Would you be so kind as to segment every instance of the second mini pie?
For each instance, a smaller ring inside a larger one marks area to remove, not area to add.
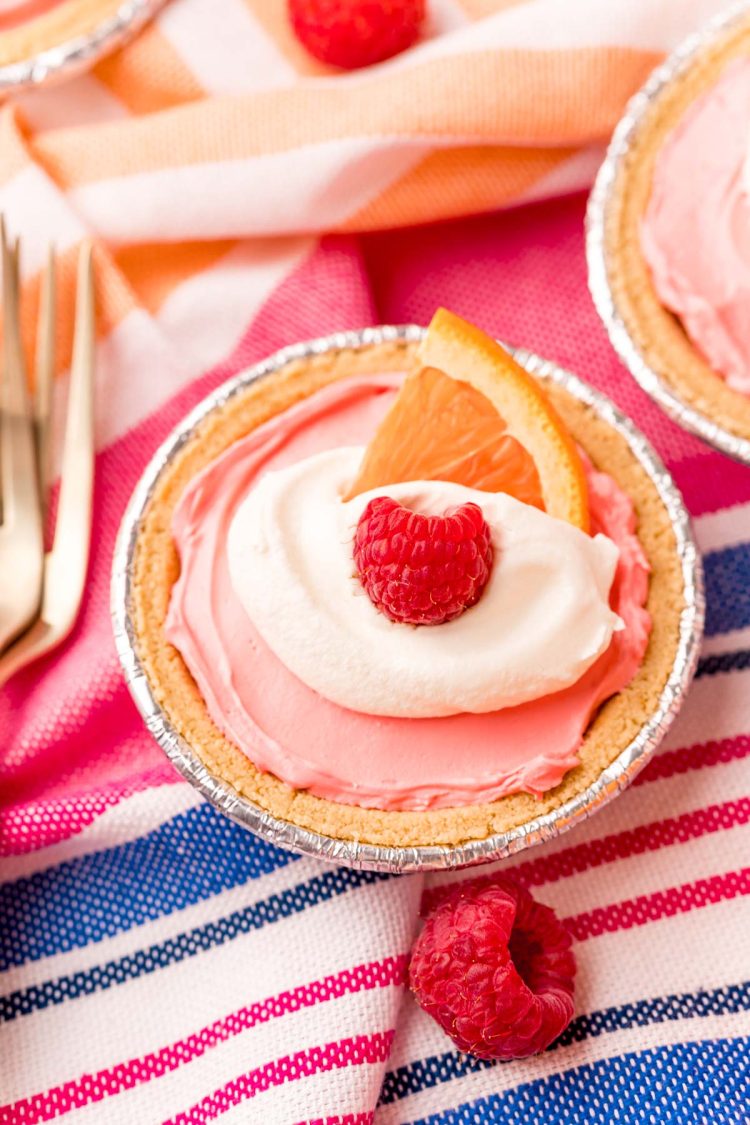
[[[750,110],[750,13],[734,16],[725,28],[706,37],[684,57],[680,51],[657,72],[632,104],[614,138],[591,199],[589,211],[589,258],[592,292],[616,346],[636,377],[680,422],[734,456],[750,459],[750,324],[747,299],[750,286],[750,167],[747,123]]]

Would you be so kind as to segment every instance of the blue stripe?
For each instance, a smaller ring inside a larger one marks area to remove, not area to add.
[[[697,678],[735,671],[742,671],[750,669],[750,649],[745,649],[709,655],[700,659],[696,673]]]
[[[205,803],[179,815],[152,832],[127,844],[81,857],[0,886],[0,970],[86,945],[194,904],[206,898],[283,867],[298,857],[259,839]]]
[[[567,1070],[499,1094],[493,1094],[411,1122],[411,1125],[747,1125],[750,1120],[750,1041],[746,1039],[724,1039],[694,1042],[635,1052]]]
[[[339,896],[352,889],[392,878],[389,874],[335,868],[287,890],[250,905],[227,916],[179,934],[148,948],[95,967],[13,992],[0,998],[0,1023],[73,999],[101,991],[151,973],[224,944],[246,933],[257,930]]]
[[[663,1022],[750,1010],[750,981],[709,991],[670,995],[600,1010],[575,1018],[550,1050],[616,1031],[637,1026],[642,1027]],[[490,1061],[477,1059],[457,1051],[453,1051],[413,1062],[387,1073],[381,1091],[380,1104],[390,1104],[415,1093],[500,1064]]]
[[[750,625],[750,543],[743,544],[708,553],[704,557],[707,606],[706,623],[706,634],[710,636]]]

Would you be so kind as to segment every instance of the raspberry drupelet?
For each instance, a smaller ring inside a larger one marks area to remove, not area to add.
[[[572,1020],[575,966],[571,937],[550,908],[535,901],[527,890],[505,879],[498,879],[488,886],[485,880],[466,882],[449,889],[430,913],[412,951],[408,979],[419,1003],[441,1026],[460,1049],[481,1058],[505,1060],[524,1057],[542,1051],[559,1036]]]
[[[344,69],[354,69],[374,64],[399,53],[409,47],[417,40],[425,13],[425,0],[287,0],[290,20],[298,39],[313,56],[325,63]]]
[[[413,511],[384,495],[370,500],[359,519],[354,542],[354,558],[358,576],[372,603],[392,621],[414,625],[436,625],[451,621],[477,602],[489,578],[493,557],[490,529],[477,503],[466,503],[440,516],[427,516]]]

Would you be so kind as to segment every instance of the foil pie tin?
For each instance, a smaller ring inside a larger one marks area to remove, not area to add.
[[[173,726],[159,704],[139,656],[132,602],[134,556],[142,518],[164,467],[183,444],[190,440],[200,421],[256,380],[266,377],[289,362],[333,349],[356,348],[398,340],[417,341],[425,330],[413,325],[387,326],[337,334],[284,349],[228,381],[202,401],[176,429],[156,453],[137,485],[123,519],[114,554],[112,585],[112,612],[116,646],[129,688],[148,729],[177,770],[218,809],[237,822],[275,844],[311,856],[352,867],[397,873],[462,867],[497,860],[558,835],[602,807],[628,785],[649,759],[668,730],[684,699],[696,665],[703,627],[704,603],[701,561],[684,503],[668,471],[639,429],[607,398],[568,371],[525,350],[511,349],[517,360],[536,378],[558,384],[587,405],[628,441],[628,445],[654,483],[671,519],[683,578],[685,605],[681,615],[677,657],[656,709],[633,740],[587,789],[551,812],[501,834],[455,846],[386,847],[325,836],[271,816],[211,772]]]
[[[105,16],[89,33],[72,38],[44,49],[25,59],[0,66],[0,96],[16,93],[52,82],[68,79],[90,68],[97,60],[125,43],[143,27],[164,5],[165,0],[124,0],[114,12]]]
[[[597,311],[605,326],[611,343],[620,358],[643,389],[674,421],[718,450],[746,464],[750,464],[750,440],[734,434],[688,402],[650,366],[628,328],[619,309],[612,282],[614,264],[606,238],[616,184],[622,174],[645,117],[651,106],[667,93],[671,84],[687,72],[698,56],[713,43],[726,37],[748,20],[750,3],[742,0],[727,9],[684,40],[664,62],[654,70],[642,88],[631,99],[614,132],[590,195],[586,215],[586,246],[589,286]]]

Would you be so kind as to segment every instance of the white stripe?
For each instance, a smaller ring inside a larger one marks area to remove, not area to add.
[[[155,317],[156,323],[193,371],[202,372],[225,357],[229,349],[247,327],[253,314],[291,271],[298,266],[316,243],[306,238],[291,239],[250,241],[241,243],[212,266],[180,284],[166,299]]]
[[[559,0],[527,0],[468,25],[441,39],[418,44],[408,52],[385,63],[371,73],[376,77],[386,69],[410,69],[428,61],[493,50],[570,50],[611,46],[661,52],[670,49],[699,24],[715,15],[717,10],[716,0],[682,0],[678,3],[653,5],[650,0],[610,0],[606,5],[597,0],[574,0],[565,4],[563,17]]]
[[[649,925],[605,934],[575,946],[577,965],[575,1004],[576,1014],[589,1013],[646,999],[715,989],[747,979],[747,956],[743,936],[748,912],[747,900],[733,899],[682,915],[665,918]],[[404,1006],[388,1068],[392,1070],[429,1055],[441,1054],[452,1048],[441,1028],[408,997]],[[713,955],[717,932],[730,937],[722,943],[722,957]],[[648,964],[648,976],[644,976],[644,964]]]
[[[98,449],[107,446],[151,413],[196,377],[199,369],[189,367],[154,320],[143,308],[134,308],[96,347],[96,439]],[[54,418],[56,434],[55,449],[61,450],[65,412],[64,405],[70,376],[66,373],[56,384]]]
[[[746,898],[739,897],[627,930],[604,934],[575,946],[578,970],[576,982],[576,1012],[590,1012],[649,998],[714,989],[747,980],[748,974],[747,952],[744,940],[747,925],[749,904]],[[720,958],[714,955],[717,933],[722,935]]]
[[[357,964],[408,951],[411,940],[421,879],[364,885],[341,896],[172,965],[98,993],[53,1006],[0,1027],[0,1052],[7,1075],[2,1093],[8,1101],[158,1049],[195,1032],[242,1007]],[[237,909],[251,901],[256,887],[235,890],[233,903]],[[269,1056],[285,1054],[294,1048],[281,1029],[278,1049]],[[213,917],[221,916],[227,895],[203,905],[214,905]],[[43,1053],[36,1048],[41,1041],[51,1046]],[[349,1028],[349,1035],[358,1033],[360,1025]],[[267,887],[274,877],[261,881]]]
[[[333,228],[374,200],[433,149],[434,139],[392,139],[380,137],[349,137],[236,160],[200,163],[105,179],[81,185],[70,192],[71,203],[102,237],[115,244],[138,242],[276,235]]]
[[[726,633],[704,638],[702,644],[701,655],[705,656],[734,651],[750,648],[750,627],[734,630]]]
[[[24,855],[5,857],[0,862],[0,875],[4,883],[28,876],[34,872],[96,852],[120,846],[156,829],[179,814],[201,803],[203,798],[188,784],[161,784],[121,799],[118,803],[107,808],[90,824],[70,838]]]
[[[376,66],[357,72],[315,79],[319,85],[336,83],[342,90],[348,85],[378,85],[388,73],[413,70],[427,63],[459,56],[516,50],[551,51],[615,47],[657,52],[669,50],[700,24],[717,13],[716,0],[681,0],[677,3],[655,5],[649,0],[610,0],[606,5],[597,0],[569,0],[561,16],[560,0],[525,0],[496,13],[457,27],[451,33],[421,41],[409,50]],[[498,134],[495,144],[510,139]]]
[[[191,905],[159,915],[156,919],[131,926],[112,936],[94,940],[65,952],[57,953],[7,969],[0,973],[0,994],[89,969],[137,952],[247,907],[273,894],[280,893],[312,877],[317,869],[306,860],[291,863],[255,879],[248,877],[245,882],[202,899]]]
[[[163,1120],[165,1108],[170,1115],[188,1111],[197,1103],[229,1082],[278,1059],[349,1036],[393,1029],[403,989],[390,987],[348,995],[326,1003],[324,1012],[315,1006],[260,1024],[216,1046],[186,1066],[179,1067],[156,1080],[121,1093],[106,1104],[106,1125],[130,1125],[134,1122]],[[309,1105],[305,1079],[286,1083],[244,1102],[245,1122],[262,1120],[262,1113],[268,1114],[268,1122],[291,1122],[307,1116]],[[71,1125],[84,1125],[101,1122],[101,1102],[71,1114]],[[385,1068],[383,1063],[377,1068],[369,1068],[368,1080],[376,1099],[379,1081]],[[338,1084],[343,1090],[349,1086],[351,1070],[342,1066],[338,1072]],[[281,1105],[296,1116],[279,1116]]]
[[[97,444],[100,449],[115,441],[216,362],[226,357],[271,294],[317,245],[315,239],[298,237],[250,241],[232,250],[218,262],[183,282],[169,295],[154,318],[141,308],[133,309],[97,346]],[[77,244],[88,232],[65,199],[39,168],[30,165],[0,188],[0,208],[12,233],[23,231],[22,267],[25,278],[37,272],[45,264],[49,242],[53,241],[58,252]],[[67,374],[55,382],[55,449],[60,453],[68,379]],[[37,219],[31,227],[25,221],[31,207]]]
[[[597,1037],[549,1052],[484,1070],[420,1092],[376,1111],[375,1125],[393,1125],[437,1113],[484,1096],[495,1094],[581,1066],[633,1052],[641,1052],[660,1047],[703,1040],[738,1037],[750,1033],[750,1011],[733,1014],[666,1022],[642,1028],[636,1027]],[[450,1042],[443,1036],[443,1052],[450,1049]]]
[[[0,187],[0,208],[10,234],[23,237],[21,257],[21,271],[24,279],[38,272],[46,262],[49,245],[53,242],[58,253],[75,245],[86,235],[86,229],[65,197],[38,165],[28,165]],[[28,221],[33,215],[33,222]]]
[[[36,134],[59,128],[67,128],[125,119],[130,116],[128,110],[110,90],[92,75],[84,74],[63,84],[34,90],[22,94],[13,99]]]
[[[501,12],[477,25],[492,46],[538,50],[556,50],[613,46],[660,52],[671,48],[703,21],[715,15],[717,10],[716,0],[680,0],[679,4],[671,3],[653,5],[650,0],[611,0],[605,5],[596,0],[577,0],[565,4],[563,17],[559,0],[531,0]]]
[[[705,769],[693,770],[630,788],[598,813],[569,832],[532,851],[521,853],[507,861],[510,867],[592,840],[630,830],[669,818],[675,818],[712,805],[742,798],[747,795],[747,761],[740,759],[716,765]]]
[[[138,307],[128,314],[97,347],[97,446],[103,449],[143,420],[208,368],[228,355],[273,291],[299,265],[316,244],[311,238],[251,242],[234,250],[210,268],[185,281],[170,294],[154,318]],[[68,375],[57,381],[55,419],[58,427],[63,427]]]
[[[695,518],[694,525],[699,546],[704,553],[720,550],[750,540],[750,503],[743,503]]]
[[[158,17],[159,29],[208,94],[241,94],[292,84],[296,80],[297,74],[243,0],[223,0],[218,11],[215,0],[173,0]]]
[[[734,871],[742,864],[742,857],[750,856],[750,823],[706,834],[684,843],[675,842],[673,846],[666,845],[649,854],[647,864],[640,854],[617,860],[616,869],[591,868],[586,871],[534,888],[535,897],[553,908],[559,916],[570,916],[619,903],[643,895],[649,895],[674,887]]]
[[[356,1114],[362,1112],[362,1108],[374,1106],[377,1101],[385,1068],[383,1063],[371,1065],[360,1065],[324,1072],[260,1093],[251,1101],[240,1102],[220,1118],[221,1125],[252,1125],[264,1121],[271,1125],[301,1121],[331,1121],[330,1110],[335,1109],[334,1123],[347,1113]]]
[[[535,894],[541,899],[552,903],[560,912],[567,913],[575,912],[579,909],[588,909],[611,900],[612,876],[595,869],[589,872],[536,889]],[[618,863],[616,884],[618,899],[651,891],[683,881],[670,870],[675,854],[671,848],[665,848],[654,855],[649,855],[647,865],[641,855]],[[731,858],[723,866],[731,868],[734,857],[747,851],[746,841],[749,834],[747,829],[733,830],[704,838],[681,846],[686,851],[678,853],[689,867],[689,873],[684,877],[693,880],[716,872],[725,853]],[[252,953],[239,953],[240,962],[244,957],[247,963],[263,964],[265,974],[259,995],[266,995],[277,990],[268,975],[272,967],[278,967],[278,988],[290,987],[290,974],[288,965],[281,971],[278,958],[274,958],[274,944],[276,937],[272,934],[264,939],[271,944],[264,945],[262,933],[255,936],[255,943],[252,947]],[[393,944],[387,944],[388,932],[372,933],[378,921],[383,925],[383,918],[390,914],[387,903],[387,891],[376,886],[373,890],[378,896],[377,919],[373,918],[368,924],[372,929],[367,928],[368,937],[373,939],[374,956],[386,949],[393,952]],[[154,980],[146,987],[137,981],[114,990],[99,997],[98,1004],[108,1008],[111,1004],[117,1009],[117,996],[110,1000],[111,994],[124,991],[130,995],[132,990],[138,992],[142,988],[149,987],[153,998],[164,991],[163,978],[180,972],[181,966],[162,970],[157,974],[158,980]],[[58,1010],[60,1014],[56,1013],[48,1017],[46,1012],[31,1018],[30,1022],[55,1021],[66,1013],[69,1020],[72,1014],[76,1018],[80,1006],[98,1002],[95,997],[75,1002]],[[145,945],[148,939],[163,937],[167,930],[165,920],[139,928],[136,932],[140,944]],[[212,909],[212,917],[227,913],[234,905],[231,901],[232,891],[208,901]],[[122,951],[112,948],[119,939],[113,939],[93,947],[102,961]],[[278,890],[282,879],[276,879],[282,872],[258,881],[265,896],[271,889],[270,884],[274,882],[273,890]],[[195,915],[197,908],[190,908],[176,916],[183,929],[187,921],[196,922]],[[740,788],[741,776],[737,770],[733,770],[735,785],[731,787],[726,786],[722,794],[725,798],[733,796],[735,787]],[[723,955],[718,963],[722,972],[734,972],[734,962]],[[662,791],[661,800],[674,816],[681,810],[673,807],[669,794]],[[221,977],[231,985],[235,978],[231,966],[227,966]],[[294,938],[287,931],[283,939],[285,949],[294,948]],[[713,795],[702,789],[698,792],[699,803],[707,803]],[[407,885],[406,889],[415,894],[417,880],[402,881],[397,886]],[[163,1001],[159,1006],[169,1010],[171,989],[167,989]],[[216,981],[220,975],[214,971],[213,959],[221,952],[216,951],[210,955],[212,959],[212,979]],[[205,1012],[199,1023],[204,1024],[216,1017]],[[326,932],[334,933],[335,921],[326,924]],[[140,1053],[147,1048],[134,1044],[132,1053]],[[218,1014],[229,1009],[224,998],[224,1006],[218,1007]],[[656,783],[646,788],[655,790],[666,783]],[[57,1029],[52,1025],[46,1034],[54,1036]],[[726,932],[740,933],[739,929],[727,927]],[[604,935],[607,941],[613,941],[617,935]],[[693,988],[692,982],[681,986],[683,990]],[[676,965],[684,965],[682,951]],[[176,1027],[171,1034],[174,1039],[180,1034]],[[660,926],[662,922],[651,924],[648,929],[649,936],[654,925]],[[315,972],[325,972],[318,962]],[[306,915],[307,922],[313,923],[313,915]],[[197,1022],[198,1009],[194,1007],[192,1011]],[[68,960],[68,970],[72,955],[61,955]],[[622,958],[614,958],[613,963],[622,964]],[[299,869],[289,874],[301,877]],[[599,1003],[598,999],[588,1004],[589,1008]],[[405,919],[405,930],[409,929],[407,913]],[[116,1010],[111,1013],[112,1020],[117,1020]],[[232,944],[242,943],[247,939],[241,938]],[[733,978],[720,976],[719,982]],[[711,780],[719,771],[711,771]],[[687,916],[682,917],[683,924],[692,924],[685,921]],[[703,947],[707,952],[710,946],[704,943]],[[27,1021],[16,1021],[20,1025],[25,1025]],[[243,905],[249,900],[246,893]],[[157,926],[161,929],[162,933],[156,933]],[[319,909],[329,912],[327,906]],[[291,923],[279,923],[286,927]],[[695,911],[700,915],[706,911]],[[706,975],[702,972],[702,977],[707,980]],[[230,953],[229,960],[234,960]],[[164,1042],[170,1037],[165,1036]],[[604,973],[603,980],[607,979]]]
[[[233,888],[194,905],[95,943],[20,966],[0,974],[0,991],[4,992],[93,967],[164,940],[292,886],[318,872],[320,867],[303,859],[237,888]],[[656,782],[628,791],[594,818],[588,820],[571,832],[535,849],[482,869],[482,874],[511,872],[518,865],[606,835],[633,829],[668,816],[673,817],[713,804],[740,799],[747,794],[747,766],[740,760]],[[466,877],[454,872],[451,876],[435,875],[429,877],[430,885],[439,885]],[[600,868],[592,869],[592,875],[604,884],[613,876],[613,869],[608,864],[603,875]],[[604,894],[582,908],[612,901]],[[667,875],[661,886],[673,885],[675,878]],[[643,856],[636,856],[633,863],[643,866]],[[534,888],[534,895],[542,895],[544,888]],[[575,912],[563,902],[564,913]],[[615,860],[617,872],[625,860]],[[572,877],[572,881],[583,878],[583,874]]]
[[[729,738],[750,731],[750,671],[734,671],[727,674],[701,678],[695,681],[681,710],[662,744],[664,749],[677,749],[708,741]]]

